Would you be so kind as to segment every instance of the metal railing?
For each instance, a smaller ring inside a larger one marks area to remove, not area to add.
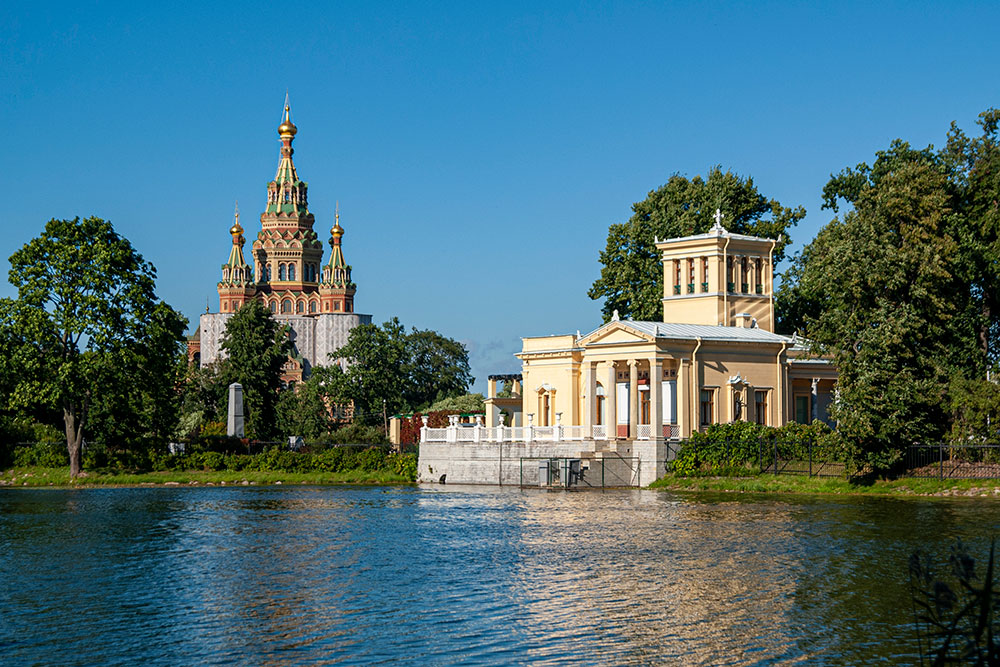
[[[447,442],[448,428],[427,428],[422,438],[423,441],[428,442]]]
[[[951,445],[940,443],[935,445],[912,445],[906,448],[903,459],[904,470],[901,476],[919,478],[958,479],[1000,479],[1000,445]]]
[[[625,487],[637,487],[641,485],[640,465],[641,461],[638,457],[623,457],[616,454],[606,453],[601,457],[574,459],[559,457],[520,457],[519,483],[521,487],[598,489]],[[573,461],[580,462],[575,466],[571,465]]]
[[[644,440],[650,440],[652,431],[650,424],[637,424],[637,439]]]
[[[606,425],[593,425],[592,428],[592,435],[593,439],[598,440],[606,440],[608,437],[608,431]]]

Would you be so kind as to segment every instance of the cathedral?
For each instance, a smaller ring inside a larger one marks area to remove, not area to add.
[[[329,242],[331,251],[329,260],[323,265],[323,243],[314,230],[314,215],[308,210],[307,183],[299,178],[293,159],[293,141],[297,133],[286,97],[282,121],[277,130],[281,144],[279,161],[275,177],[267,186],[267,205],[260,217],[261,228],[252,244],[253,267],[248,263],[244,253],[245,238],[237,207],[234,224],[229,230],[232,241],[228,259],[221,267],[222,279],[218,284],[219,310],[202,314],[196,331],[188,341],[189,360],[202,366],[216,362],[221,356],[221,343],[228,319],[248,300],[257,299],[263,302],[277,321],[288,326],[294,350],[283,368],[282,380],[287,384],[299,382],[308,377],[311,367],[336,362],[329,356],[346,343],[353,327],[371,322],[371,316],[354,312],[355,285],[351,278],[351,267],[346,263],[342,245],[344,232],[336,212]]]

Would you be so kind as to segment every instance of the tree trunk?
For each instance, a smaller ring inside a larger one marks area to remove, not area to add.
[[[64,407],[64,417],[65,431],[70,464],[70,477],[75,478],[79,476],[81,471],[82,428],[78,425],[75,412],[69,407]]]

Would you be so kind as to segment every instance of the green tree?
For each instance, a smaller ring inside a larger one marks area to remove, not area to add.
[[[156,304],[143,320],[141,335],[104,357],[108,363],[100,364],[102,390],[92,399],[89,430],[93,435],[92,440],[112,449],[134,449],[166,444],[177,427],[181,402],[180,384],[186,368],[186,352],[183,343],[187,319],[162,301]]]
[[[455,411],[463,413],[480,413],[485,411],[485,398],[482,393],[471,393],[458,396],[453,396],[441,399],[435,402],[423,412],[450,411]]]
[[[326,377],[326,372],[314,372],[307,380],[294,388],[281,391],[278,404],[278,421],[280,433],[284,436],[300,435],[308,439],[314,439],[330,431],[332,425],[327,392],[324,384]]]
[[[108,383],[122,379],[113,369],[140,344],[146,344],[147,320],[157,305],[154,288],[155,270],[109,222],[93,217],[83,220],[49,220],[42,234],[11,255],[10,283],[18,289],[18,300],[4,304],[20,338],[16,357],[27,365],[11,396],[13,403],[23,406],[42,404],[57,406],[62,414],[72,477],[81,473],[81,447],[92,405],[103,393],[114,389]],[[144,382],[156,382],[158,378],[144,378]]]
[[[935,441],[943,436],[948,424],[945,396],[949,379],[953,374],[970,375],[983,366],[976,345],[976,311],[960,239],[966,226],[949,162],[931,148],[916,150],[898,139],[885,151],[879,152],[872,166],[861,164],[834,176],[823,191],[827,207],[836,209],[840,198],[852,207],[827,225],[794,261],[778,296],[785,327],[803,330],[819,352],[831,353],[839,369],[838,398],[831,411],[843,435],[855,445],[858,461],[884,470],[899,458],[902,447],[914,442]]]
[[[434,331],[413,329],[404,339],[405,350],[403,403],[408,408],[416,411],[440,399],[463,395],[474,380],[470,371],[468,352],[463,344]]]
[[[287,360],[291,345],[287,335],[287,328],[279,324],[260,301],[254,299],[245,303],[227,322],[221,345],[226,357],[221,365],[220,377],[223,388],[235,382],[242,384],[248,436],[263,439],[274,437],[277,433],[277,415],[276,411],[282,366]]]
[[[606,322],[616,309],[622,317],[656,322],[662,318],[663,272],[660,256],[655,247],[655,238],[666,239],[708,232],[713,224],[713,215],[718,208],[724,215],[723,224],[730,232],[777,239],[774,260],[776,265],[784,256],[784,249],[789,241],[787,230],[806,215],[802,206],[793,209],[782,206],[777,200],[765,198],[757,189],[750,177],[745,178],[716,166],[710,170],[707,179],[696,176],[690,179],[675,173],[664,186],[650,192],[645,200],[632,205],[633,214],[628,221],[610,226],[605,250],[600,253],[601,275],[587,293],[593,299],[604,299],[602,310]]]
[[[355,420],[367,425],[382,424],[385,414],[395,414],[404,404],[403,389],[406,379],[404,367],[407,360],[404,329],[396,317],[380,326],[372,324],[363,324],[351,330],[347,344],[331,354],[331,360],[344,359],[344,368],[338,365],[330,366],[323,379],[328,385],[333,396],[341,403],[353,401]]]

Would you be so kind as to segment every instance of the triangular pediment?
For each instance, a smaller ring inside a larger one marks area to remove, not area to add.
[[[620,321],[612,321],[604,325],[590,334],[580,339],[579,345],[583,347],[596,344],[623,344],[621,345],[655,342],[655,338],[633,327],[629,326],[628,322]]]

